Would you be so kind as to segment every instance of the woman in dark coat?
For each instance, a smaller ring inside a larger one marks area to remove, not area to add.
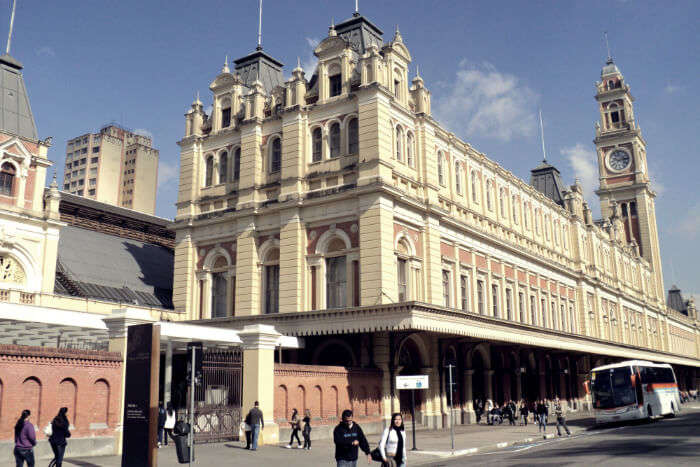
[[[52,431],[49,441],[54,454],[55,467],[61,467],[67,444],[67,440],[71,435],[69,430],[70,424],[66,415],[68,408],[63,406],[51,423]]]

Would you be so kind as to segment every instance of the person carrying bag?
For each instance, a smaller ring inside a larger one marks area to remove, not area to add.
[[[384,430],[378,448],[374,450],[380,452],[382,467],[406,467],[407,454],[405,438],[405,430],[401,413],[393,413],[392,418],[391,425]],[[373,452],[373,459],[378,456]]]

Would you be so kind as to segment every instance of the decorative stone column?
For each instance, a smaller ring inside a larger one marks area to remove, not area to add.
[[[392,391],[393,387],[392,375],[390,365],[390,361],[389,334],[384,332],[376,334],[373,341],[374,347],[374,359],[375,363],[382,371],[381,401],[380,402],[382,417],[385,421],[389,421],[392,413],[399,410],[399,401],[394,399]]]
[[[279,440],[279,427],[274,421],[274,352],[281,334],[276,331],[273,326],[258,324],[245,326],[239,335],[243,343],[243,378],[242,411],[245,413],[253,407],[255,401],[259,402],[260,409],[263,413],[265,427],[260,434],[260,444],[276,444]]]
[[[484,371],[484,382],[485,386],[484,390],[485,390],[486,399],[489,399],[493,401],[493,376],[496,371],[488,369]]]
[[[475,423],[476,415],[473,409],[473,379],[474,369],[469,369],[464,371],[464,375],[463,379],[464,383],[464,398],[462,408],[462,424],[468,424]]]

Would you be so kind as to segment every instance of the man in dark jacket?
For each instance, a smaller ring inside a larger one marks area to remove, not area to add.
[[[360,426],[353,422],[353,414],[351,410],[344,410],[342,414],[342,422],[336,426],[333,433],[335,446],[335,458],[337,463],[337,467],[356,467],[358,456],[358,446],[367,456],[368,463],[371,463],[370,449],[369,444]]]
[[[251,434],[251,438],[252,444],[250,449],[254,451],[257,449],[258,439],[260,431],[264,426],[263,414],[259,407],[259,402],[255,401],[253,409],[251,408],[246,418],[250,417]]]

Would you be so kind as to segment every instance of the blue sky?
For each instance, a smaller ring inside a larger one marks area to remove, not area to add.
[[[593,88],[606,55],[601,33],[608,30],[612,52],[636,99],[636,115],[648,144],[648,165],[658,193],[657,210],[666,288],[673,283],[700,299],[700,247],[700,198],[697,180],[700,169],[698,153],[700,50],[700,2],[602,1],[466,1],[360,0],[360,12],[377,24],[389,39],[397,25],[433,97],[433,114],[459,136],[525,180],[541,158],[536,116],[539,106],[543,112],[548,159],[560,169],[566,182],[572,184],[575,174],[582,179],[595,213],[600,211],[591,194],[597,182],[593,148],[594,124],[598,117]],[[234,59],[249,53],[256,44],[257,0],[185,1],[80,0],[58,1],[18,0],[12,54],[25,65],[25,78],[40,137],[53,136],[55,145],[48,153],[61,175],[66,140],[113,121],[151,133],[161,156],[157,215],[171,218],[175,211],[179,149],[176,143],[183,135],[185,113],[198,89],[206,105],[210,102],[208,86],[221,68],[225,54]],[[338,22],[353,14],[354,0],[263,0],[263,46],[268,53],[287,64],[284,74],[289,75],[299,55],[306,69],[313,67],[312,45],[325,36],[332,17]],[[10,8],[2,19],[2,34],[6,37]]]

